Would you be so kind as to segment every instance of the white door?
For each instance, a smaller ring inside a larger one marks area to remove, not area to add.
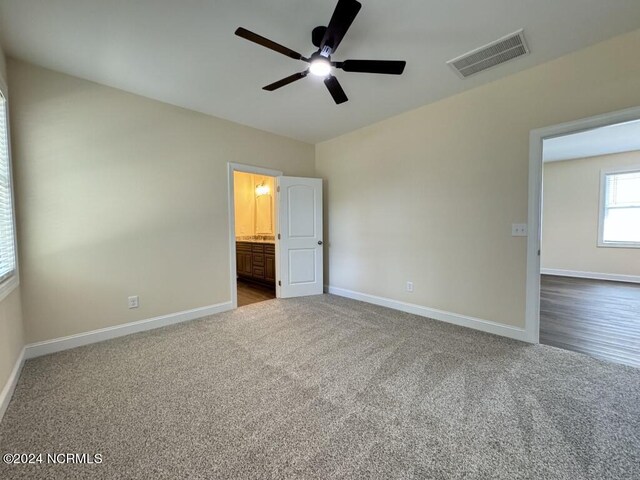
[[[277,177],[278,203],[278,281],[279,297],[286,298],[313,295],[323,294],[323,234],[322,201],[322,180],[313,178],[282,177]]]

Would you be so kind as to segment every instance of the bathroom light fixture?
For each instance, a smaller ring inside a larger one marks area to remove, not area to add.
[[[269,186],[263,182],[256,186],[256,195],[257,197],[269,194],[270,190]]]

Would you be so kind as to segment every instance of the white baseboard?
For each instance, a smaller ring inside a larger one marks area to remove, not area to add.
[[[53,353],[136,333],[184,322],[227,311],[233,308],[232,301],[156,317],[148,319],[100,329],[78,334],[30,344],[25,347],[25,360]]]
[[[590,279],[614,281],[632,283],[640,283],[640,276],[602,273],[577,271],[569,270],[555,269],[541,268],[541,274],[559,276],[582,278]]]
[[[4,387],[0,393],[0,422],[1,422],[9,404],[18,381],[25,359],[25,348],[23,348],[20,353],[16,361],[9,377]]]
[[[522,341],[531,343],[535,343],[529,337],[525,329],[506,325],[490,321],[453,313],[413,304],[403,302],[391,299],[358,292],[331,286],[325,286],[325,291],[332,294],[382,306],[401,311],[473,329]]]

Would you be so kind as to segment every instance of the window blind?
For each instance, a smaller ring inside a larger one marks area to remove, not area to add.
[[[0,283],[14,275],[16,266],[15,257],[14,225],[9,160],[9,149],[8,126],[7,103],[5,98],[0,91]]]
[[[605,180],[605,202],[604,221],[602,238],[605,243],[622,243],[635,244],[640,243],[640,171],[632,171],[623,173],[607,174]]]
[[[634,172],[615,174],[609,174],[606,179],[607,183],[607,208],[640,207],[640,171]]]

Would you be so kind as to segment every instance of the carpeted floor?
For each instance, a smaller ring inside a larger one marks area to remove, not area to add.
[[[533,346],[326,294],[320,297],[263,302],[201,320],[118,339],[28,361],[0,429],[0,452],[101,453],[101,465],[0,465],[0,478],[195,479],[226,478],[294,478],[571,479],[640,479],[640,370],[547,346]]]

